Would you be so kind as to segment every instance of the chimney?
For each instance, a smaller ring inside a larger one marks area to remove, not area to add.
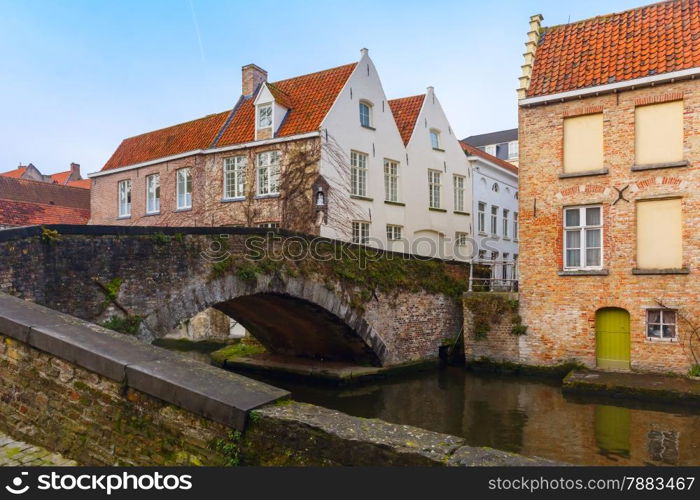
[[[80,180],[82,179],[80,171],[80,164],[74,163],[72,162],[70,165],[70,172],[71,170],[70,178],[73,180]]]
[[[368,55],[368,50],[367,48],[363,48],[359,51],[361,52],[361,57],[364,57]]]
[[[249,64],[242,67],[242,95],[247,96],[251,96],[255,91],[259,85],[267,81],[267,72],[261,68],[254,64]]]

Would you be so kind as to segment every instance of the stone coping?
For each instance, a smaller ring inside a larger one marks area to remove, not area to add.
[[[700,406],[700,381],[690,379],[680,376],[674,376],[646,373],[606,372],[582,369],[571,371],[563,380],[562,390],[566,393],[581,393],[598,394],[616,398],[640,400],[696,406]]]
[[[202,416],[240,430],[245,428],[248,412],[265,404],[289,397],[289,392],[215,367],[195,362],[161,348],[147,344],[125,334],[121,334],[75,317],[5,294],[0,293],[0,333],[98,374]]]
[[[44,228],[57,231],[61,235],[106,236],[149,236],[160,234],[172,236],[177,235],[219,235],[223,234],[238,235],[259,235],[264,236],[271,233],[287,237],[301,238],[310,241],[320,241],[335,245],[341,245],[347,247],[359,247],[363,246],[353,243],[309,234],[290,231],[282,229],[243,227],[213,226],[183,226],[179,227],[169,226],[99,225],[84,225],[49,224],[45,225],[26,226],[0,230],[0,243],[34,237],[41,236]],[[450,265],[468,266],[469,262],[450,259],[444,259],[372,247],[368,246],[369,251],[383,254],[394,255],[402,258],[429,261],[440,261]]]

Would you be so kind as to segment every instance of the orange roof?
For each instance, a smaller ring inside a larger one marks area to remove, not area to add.
[[[52,180],[58,184],[65,185],[68,179],[71,174],[71,170],[54,174],[50,176]]]
[[[0,173],[0,176],[8,177],[13,178],[21,178],[22,176],[26,171],[28,167],[24,166],[23,167],[19,167],[16,169],[2,173]]]
[[[462,141],[459,141],[462,148],[467,155],[471,155],[478,156],[490,162],[494,163],[515,174],[518,175],[519,172],[518,167],[510,163],[495,156],[489,154],[473,146]]]
[[[85,189],[91,189],[91,183],[92,183],[91,179],[83,179],[79,180],[73,181],[68,182],[67,186]]]
[[[195,150],[254,141],[255,127],[253,97],[241,98],[238,104],[232,110],[126,139],[120,145],[102,169],[106,170],[131,165]],[[322,121],[328,112],[356,65],[355,63],[268,84],[275,98],[280,97],[283,105],[291,108],[276,134],[276,138],[300,134],[318,130]]]
[[[230,111],[206,116],[195,120],[132,137],[124,140],[106,163],[102,170],[106,170],[139,163],[155,159],[187,152],[192,150],[208,148],[212,143],[229,115]]]
[[[90,216],[90,210],[72,207],[68,207],[36,203],[0,199],[0,225],[18,226],[48,224],[86,224]]]
[[[425,94],[390,100],[388,102],[397,125],[404,144],[408,144],[415,126],[416,121],[424,102]]]
[[[535,57],[528,97],[557,93],[651,76],[700,66],[700,0],[672,0],[569,24],[546,28],[540,38]]]
[[[12,178],[0,176],[0,225],[27,225],[61,223],[72,224],[86,224],[90,216],[90,191],[46,182]]]

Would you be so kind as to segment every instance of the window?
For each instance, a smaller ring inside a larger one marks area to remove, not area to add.
[[[499,192],[500,189],[498,183],[493,183],[492,188],[491,188],[493,192]]]
[[[124,180],[118,182],[118,217],[129,217],[131,214],[131,180]]]
[[[402,226],[389,224],[386,226],[387,234],[387,240],[391,241],[402,240]]]
[[[457,246],[467,246],[468,244],[468,234],[465,232],[456,232],[455,235],[455,241]]]
[[[437,150],[441,149],[440,133],[438,130],[432,129],[430,131],[430,135],[431,145],[433,149],[437,149]]]
[[[508,209],[503,209],[502,215],[503,217],[502,221],[503,233],[503,237],[508,239],[509,235],[509,213],[510,213]]]
[[[434,170],[428,170],[429,184],[429,208],[441,208],[441,172]]]
[[[637,217],[637,267],[641,269],[682,269],[682,215],[681,198],[670,199],[637,201],[636,205]]]
[[[360,101],[359,106],[359,113],[361,126],[369,128],[373,127],[372,126],[372,105],[365,101]]]
[[[351,194],[356,196],[367,197],[367,171],[368,155],[354,151],[351,151]]]
[[[496,156],[497,152],[497,145],[493,144],[495,145],[486,145],[484,149],[486,153],[492,155],[492,156]]]
[[[602,206],[567,207],[564,211],[564,267],[568,269],[593,269],[602,267]]]
[[[518,212],[514,212],[513,217],[513,236],[516,241],[519,239],[519,227],[518,216]]]
[[[244,156],[237,156],[224,159],[224,199],[232,199],[245,197],[245,182],[247,162],[247,158]]]
[[[683,160],[683,100],[635,107],[635,163],[639,165],[678,162]]]
[[[369,222],[355,221],[352,224],[352,242],[359,244],[365,244],[369,238]]]
[[[485,216],[486,204],[483,202],[479,202],[478,205],[478,219],[477,217],[478,225],[478,232],[481,233],[485,233]]]
[[[146,177],[147,197],[147,203],[146,210],[147,214],[155,214],[160,212],[160,181],[159,174],[154,174]]]
[[[259,223],[258,226],[260,228],[276,229],[279,228],[279,223],[277,222],[266,222],[262,223]]]
[[[509,258],[509,253],[503,253],[503,263],[501,267],[502,275],[501,277],[503,281],[508,279],[508,267],[509,267],[507,262]]]
[[[513,161],[517,160],[519,156],[518,145],[518,141],[512,141],[508,143],[508,160]]]
[[[491,209],[491,234],[494,236],[498,235],[497,234],[497,225],[498,211],[498,207],[496,206],[492,206]]]
[[[480,261],[485,261],[486,259],[486,251],[484,250],[479,250],[478,255],[479,262]]]
[[[188,209],[192,207],[192,183],[191,168],[183,168],[176,171],[177,209]]]
[[[603,113],[596,113],[587,115],[564,118],[564,155],[563,172],[568,173],[602,170],[604,166],[603,155]]]
[[[465,180],[464,176],[456,175],[453,177],[454,187],[454,210],[460,212],[464,212],[464,186]]]
[[[262,105],[259,105],[257,109],[258,111],[258,129],[268,128],[272,126],[272,104],[266,104]]]
[[[384,159],[384,166],[385,190],[385,201],[399,202],[398,185],[398,170],[399,166],[398,162]]]
[[[257,195],[271,195],[278,194],[279,186],[280,167],[279,162],[279,155],[278,151],[270,151],[257,154]]]
[[[676,311],[667,309],[649,309],[647,312],[647,336],[649,339],[668,340],[672,340],[676,339]]]

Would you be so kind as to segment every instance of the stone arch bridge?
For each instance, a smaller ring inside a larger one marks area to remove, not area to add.
[[[441,345],[453,341],[462,327],[462,310],[459,300],[469,273],[468,264],[417,258],[284,231],[252,228],[79,226],[55,225],[0,230],[0,290],[98,324],[114,316],[131,320],[142,339],[149,341],[162,336],[183,321],[212,306],[236,319],[272,352],[331,360],[345,360],[382,366],[435,358]]]

